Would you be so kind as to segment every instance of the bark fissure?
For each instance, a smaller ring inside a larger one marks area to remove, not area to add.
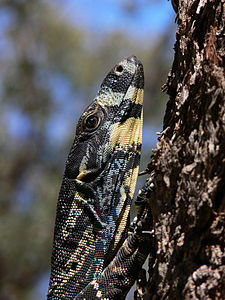
[[[149,269],[149,299],[225,299],[225,233],[224,229],[225,221],[225,79],[225,1],[205,0],[203,1],[173,1],[177,11],[178,28],[176,37],[174,62],[166,83],[164,87],[170,97],[168,102],[164,119],[163,130],[153,156],[152,162],[148,165],[150,170],[155,169],[155,190],[151,195],[149,201],[154,220],[156,253],[154,261],[150,260]]]

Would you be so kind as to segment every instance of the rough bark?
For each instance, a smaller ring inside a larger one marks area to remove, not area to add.
[[[164,88],[170,97],[167,106],[164,122],[164,129],[154,152],[153,159],[149,166],[149,170],[155,169],[155,190],[149,200],[154,219],[156,246],[155,252],[149,261],[149,270],[148,293],[150,299],[225,299],[225,261],[224,246],[225,234],[224,230],[225,218],[224,212],[225,204],[225,72],[225,0],[207,0],[183,1],[174,1],[174,6],[177,10],[177,18],[178,26],[176,38],[174,62],[166,84]]]

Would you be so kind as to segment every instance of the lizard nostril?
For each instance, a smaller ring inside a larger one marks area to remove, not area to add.
[[[115,70],[116,72],[121,73],[123,72],[123,66],[122,65],[118,65]]]

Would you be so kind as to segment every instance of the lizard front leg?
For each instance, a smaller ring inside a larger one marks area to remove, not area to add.
[[[98,277],[89,284],[80,294],[75,297],[76,300],[87,299],[85,300],[96,299],[112,300],[125,299],[125,297],[137,278],[140,271],[147,257],[150,253],[152,248],[152,254],[155,246],[154,241],[153,218],[147,201],[154,187],[153,180],[153,173],[140,192],[135,202],[138,214],[137,219],[132,226],[132,230],[114,258]],[[154,261],[153,256],[150,260]]]

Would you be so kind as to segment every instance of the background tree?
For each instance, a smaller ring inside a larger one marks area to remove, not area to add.
[[[164,119],[164,126],[151,163],[149,169],[155,169],[155,190],[150,199],[150,204],[154,218],[155,240],[156,249],[152,254],[155,259],[149,260],[149,298],[155,299],[225,299],[225,271],[224,250],[225,234],[224,230],[225,216],[224,212],[225,204],[225,75],[224,71],[225,61],[225,5],[224,1],[199,1],[173,1],[177,14],[178,27],[176,37],[174,62],[166,84],[164,88],[170,97]]]

